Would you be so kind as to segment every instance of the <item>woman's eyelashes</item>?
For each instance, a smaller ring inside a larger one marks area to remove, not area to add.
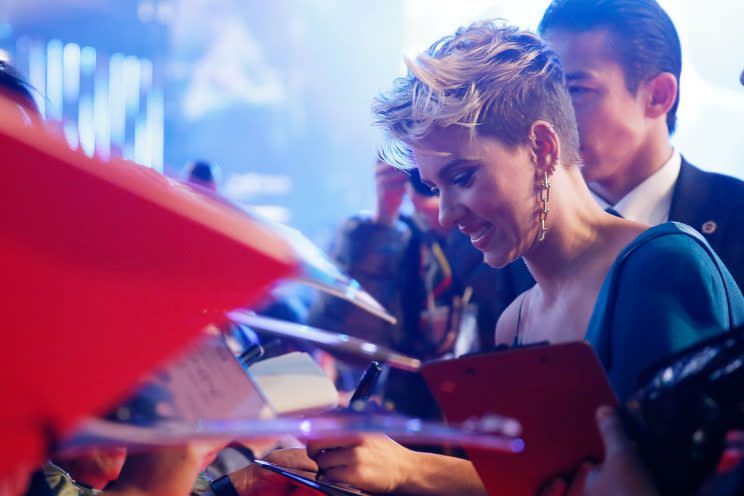
[[[460,187],[468,187],[471,183],[476,169],[470,169],[453,174],[450,179],[447,179],[445,183],[445,189],[450,185]],[[430,187],[432,196],[440,196],[440,190],[438,187],[427,184]]]
[[[469,186],[472,181],[473,176],[475,171],[472,169],[462,171],[454,175],[451,180],[451,184],[461,187],[465,187]]]

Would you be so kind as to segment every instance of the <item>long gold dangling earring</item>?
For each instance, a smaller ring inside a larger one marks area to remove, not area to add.
[[[540,185],[540,193],[541,209],[538,218],[539,225],[537,238],[538,242],[542,242],[545,240],[548,229],[546,222],[548,211],[549,213],[548,204],[550,197],[550,186],[547,170],[543,171],[543,181]],[[536,142],[536,137],[534,133],[530,133],[529,138],[533,144]],[[537,155],[534,155],[533,160],[533,164],[537,169],[538,165],[538,160]],[[554,156],[555,161],[557,162],[557,152]]]
[[[540,195],[540,199],[542,206],[538,219],[539,223],[539,228],[537,240],[540,242],[544,241],[548,230],[548,227],[546,223],[547,216],[549,211],[548,207],[548,203],[550,199],[550,190],[551,186],[549,182],[547,171],[543,171],[543,181],[539,188],[541,188]]]

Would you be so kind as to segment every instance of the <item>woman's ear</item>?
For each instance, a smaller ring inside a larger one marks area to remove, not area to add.
[[[676,77],[672,74],[668,72],[663,72],[648,80],[645,84],[648,97],[646,108],[646,115],[652,118],[665,117],[675,103],[677,96],[678,85]]]
[[[536,120],[530,127],[530,152],[533,163],[540,174],[547,172],[549,176],[554,173],[558,165],[560,158],[560,142],[557,133],[552,124],[543,120]]]

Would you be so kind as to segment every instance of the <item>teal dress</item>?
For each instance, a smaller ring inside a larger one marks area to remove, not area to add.
[[[744,298],[729,272],[701,235],[689,226],[672,221],[646,230],[621,251],[611,268],[599,293],[587,331],[586,340],[593,346],[606,370],[611,384],[621,402],[637,389],[639,377],[644,370],[656,362],[697,342],[744,324]]]

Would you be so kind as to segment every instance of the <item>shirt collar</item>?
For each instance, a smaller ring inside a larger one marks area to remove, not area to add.
[[[665,164],[630,191],[613,206],[600,197],[592,192],[593,196],[599,205],[604,209],[612,207],[624,218],[638,222],[654,225],[664,223],[668,220],[674,186],[678,178],[681,166],[681,156],[676,148]]]

